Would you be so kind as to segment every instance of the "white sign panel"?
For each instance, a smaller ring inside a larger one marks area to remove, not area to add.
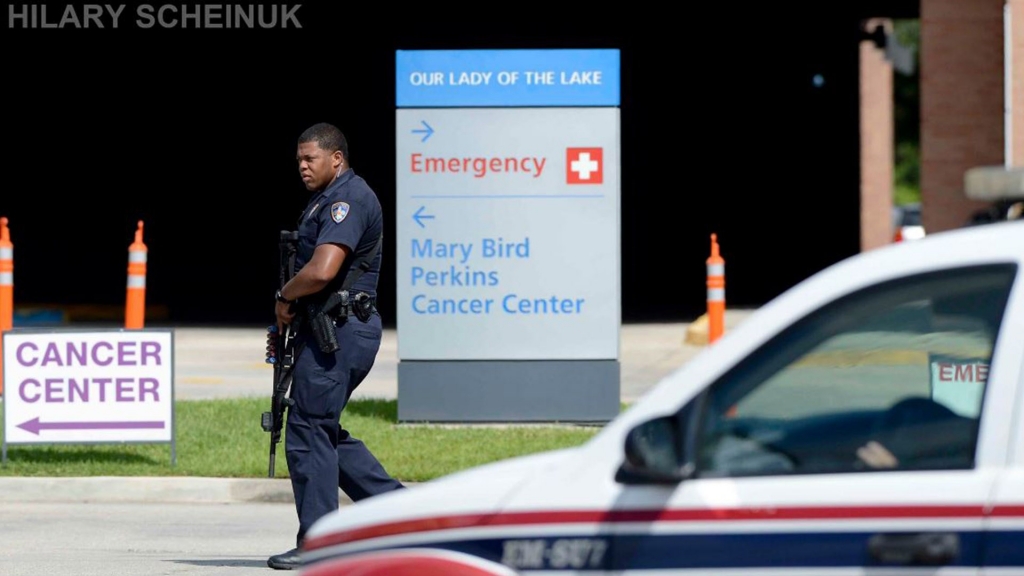
[[[397,310],[399,359],[409,360],[618,359],[620,319],[620,179],[619,168],[620,116],[618,108],[580,108],[398,109],[397,114]]]
[[[171,332],[143,330],[125,331],[63,331],[45,332],[13,330],[3,333],[4,407],[4,444],[128,442],[173,442],[173,344]]]
[[[966,360],[931,354],[930,364],[932,399],[958,414],[970,418],[979,418],[985,387],[988,378],[989,364],[982,360]]]

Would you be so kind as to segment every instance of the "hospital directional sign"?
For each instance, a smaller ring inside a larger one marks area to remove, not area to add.
[[[616,359],[620,322],[619,273],[618,114],[617,108],[553,109],[524,112],[513,109],[475,109],[399,110],[398,126],[416,126],[426,119],[436,132],[426,143],[410,133],[399,139],[398,212],[403,221],[397,237],[399,358],[413,360],[578,359]]]
[[[167,442],[171,444],[171,461],[175,461],[174,428],[173,334],[165,330],[48,330],[14,329],[3,333],[3,364],[5,388],[3,403],[3,460],[7,461],[7,445],[20,444]]]
[[[400,419],[461,420],[605,420],[618,412],[620,300],[619,52],[615,50],[472,50],[468,51],[399,51],[396,56],[397,306]]]

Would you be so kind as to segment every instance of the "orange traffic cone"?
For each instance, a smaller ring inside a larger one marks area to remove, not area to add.
[[[134,242],[129,246],[129,251],[125,321],[125,329],[140,329],[144,327],[145,311],[145,296],[148,250],[142,239],[143,233],[143,221],[139,220]]]
[[[11,329],[13,325],[13,245],[10,239],[10,234],[8,226],[8,218],[0,216],[0,396],[3,392],[3,365],[2,332]]]
[[[724,331],[725,293],[725,278],[724,274],[725,260],[720,256],[717,235],[713,233],[711,237],[711,256],[706,260],[707,270],[707,302],[708,324],[708,343],[712,343],[722,336]]]

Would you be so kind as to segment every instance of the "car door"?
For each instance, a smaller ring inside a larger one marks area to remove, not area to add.
[[[987,522],[983,548],[982,573],[986,576],[1004,576],[1024,574],[1024,346],[1016,346],[1016,358],[1018,367],[1017,386],[1013,394],[1006,393],[1001,401],[1016,407],[1009,435],[1012,449],[1004,472],[998,480]],[[1024,302],[1024,294],[1018,294],[1015,320],[1011,321],[1016,330],[1015,342],[1024,342]],[[1006,358],[1009,364],[1014,358]]]
[[[627,438],[627,464],[619,480],[624,486],[613,505],[619,520],[612,522],[611,570],[687,570],[686,574],[933,574],[980,574],[986,511],[1006,460],[1012,403],[1006,400],[1019,383],[1021,316],[1008,321],[1005,314],[1018,269],[1012,263],[947,269],[902,277],[853,292],[824,306],[786,328],[726,372],[676,414],[639,425]],[[1019,542],[1022,494],[1019,467],[1014,488],[1004,488],[1006,509]]]

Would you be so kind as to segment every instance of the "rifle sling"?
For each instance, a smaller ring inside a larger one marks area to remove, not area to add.
[[[361,275],[369,269],[383,242],[383,234],[381,234],[371,250],[357,257],[362,259],[358,262],[358,266],[353,266],[350,271],[340,289],[340,291],[345,291],[349,289]]]

